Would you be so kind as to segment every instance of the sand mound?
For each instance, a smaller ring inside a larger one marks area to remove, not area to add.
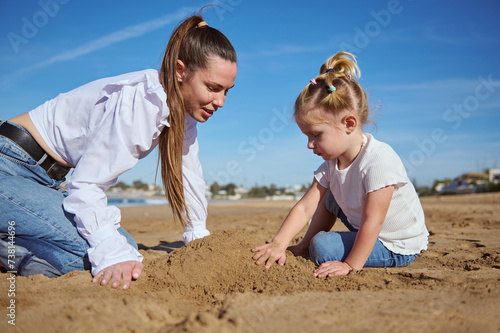
[[[320,279],[313,276],[314,265],[311,261],[301,257],[296,257],[288,251],[285,266],[274,265],[270,270],[262,266],[257,266],[251,258],[253,254],[250,249],[265,242],[258,235],[242,230],[227,231],[217,232],[208,237],[193,242],[165,256],[159,257],[146,263],[148,267],[147,275],[139,281],[141,288],[158,291],[166,290],[181,297],[192,299],[201,304],[220,304],[228,294],[248,292],[271,295],[282,295],[302,291],[325,291],[329,292],[373,288],[378,289],[387,288],[390,283],[392,288],[404,286],[411,282],[415,285],[415,279],[407,274],[400,274],[396,272],[389,274],[383,269],[363,271],[356,276],[340,277],[333,279]],[[420,280],[425,281],[427,277],[423,275]]]
[[[303,258],[297,258],[290,254],[284,267],[275,266],[268,270],[261,266],[256,266],[251,258],[252,257],[251,248],[263,243],[262,239],[255,235],[242,230],[217,232],[206,238],[194,241],[186,246],[171,253],[167,256],[158,258],[150,262],[147,277],[143,280],[152,288],[167,289],[171,292],[207,303],[219,302],[228,294],[248,291],[260,293],[282,293],[291,292],[298,288],[310,288],[314,286],[319,287],[319,282],[312,277],[313,263]]]

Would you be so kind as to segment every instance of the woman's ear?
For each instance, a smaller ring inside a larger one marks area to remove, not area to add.
[[[356,130],[358,126],[358,122],[357,117],[353,114],[348,114],[342,118],[342,124],[344,124],[346,131],[349,134],[355,131]]]
[[[176,67],[176,74],[178,82],[183,82],[183,80],[185,77],[186,67],[184,63],[180,60],[177,60]]]

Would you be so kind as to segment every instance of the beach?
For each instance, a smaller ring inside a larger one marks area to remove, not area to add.
[[[366,268],[357,274],[342,277],[319,279],[313,277],[314,263],[304,258],[289,254],[285,266],[275,265],[269,270],[254,264],[250,249],[271,240],[294,203],[289,201],[244,200],[210,204],[207,225],[212,235],[183,246],[181,224],[174,220],[168,207],[161,205],[122,207],[122,226],[135,238],[144,257],[143,275],[125,291],[91,283],[90,272],[74,272],[52,279],[39,275],[30,277],[12,277],[7,273],[0,274],[1,332],[310,332],[500,332],[500,193],[421,197],[430,236],[428,248],[409,267],[393,268]],[[338,221],[333,230],[347,230]],[[293,242],[299,242],[305,230]]]

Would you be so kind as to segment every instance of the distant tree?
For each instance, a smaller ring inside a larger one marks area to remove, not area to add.
[[[488,185],[488,191],[491,192],[496,192],[500,191],[500,183],[489,182]]]
[[[271,184],[270,187],[269,187],[267,192],[269,196],[273,196],[279,191],[275,184]]]
[[[267,187],[259,187],[255,186],[257,187],[252,187],[248,193],[247,196],[251,198],[262,198],[266,197],[267,193]]]
[[[231,183],[230,183],[225,186],[224,185],[224,189],[228,195],[234,195],[236,194],[235,189],[238,187],[235,184]]]
[[[210,186],[210,190],[214,196],[218,194],[218,193],[221,189],[221,188],[217,182],[215,182]]]
[[[115,185],[113,187],[119,188],[123,190],[124,190],[130,187],[130,186],[125,183],[121,181],[119,182]]]
[[[433,189],[427,186],[416,187],[416,192],[417,192],[419,196],[428,196],[433,194]]]
[[[134,180],[132,187],[138,190],[148,190],[149,188],[148,184],[143,183],[141,180],[136,180],[135,182]]]

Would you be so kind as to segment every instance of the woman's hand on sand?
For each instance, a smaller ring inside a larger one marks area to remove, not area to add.
[[[319,278],[326,277],[341,276],[349,274],[351,272],[352,268],[346,263],[338,261],[329,261],[322,263],[314,272],[314,276],[317,277],[321,277]]]
[[[121,262],[105,268],[98,273],[93,279],[92,282],[98,282],[101,277],[100,285],[107,285],[112,279],[112,288],[118,288],[123,280],[123,290],[129,289],[132,279],[137,280],[141,274],[143,269],[143,264],[138,261],[128,261],[124,262]]]
[[[272,243],[262,245],[250,250],[256,254],[251,258],[256,261],[254,262],[258,265],[265,263],[265,266],[268,270],[272,265],[273,263],[277,261],[279,265],[283,266],[286,260],[286,245],[285,247],[280,244],[274,242],[270,242]]]

